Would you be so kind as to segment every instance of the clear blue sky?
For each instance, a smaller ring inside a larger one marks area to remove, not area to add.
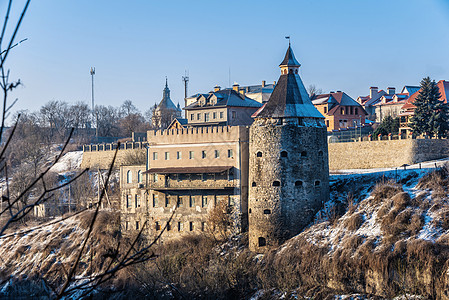
[[[336,1],[332,0],[254,1],[153,1],[78,0],[74,1],[32,0],[18,38],[30,39],[12,52],[8,63],[12,78],[20,78],[24,84],[11,97],[20,99],[15,109],[35,110],[50,100],[61,100],[69,102],[83,101],[90,103],[91,88],[90,67],[96,67],[95,96],[97,104],[118,106],[126,99],[131,99],[142,112],[161,99],[166,76],[168,76],[172,99],[182,105],[184,92],[181,77],[187,69],[190,75],[189,94],[210,91],[215,85],[228,86],[230,69],[231,81],[243,85],[258,84],[263,80],[270,82],[278,79],[280,73],[278,66],[286,52],[287,42],[283,36],[291,35],[293,51],[301,65],[301,76],[306,86],[313,84],[325,91],[342,90],[354,98],[368,94],[369,86],[401,88],[405,85],[417,85],[426,75],[436,80],[449,79],[449,0],[418,0]],[[4,0],[0,4],[1,12],[5,11],[6,4]],[[15,0],[17,5],[24,0]]]

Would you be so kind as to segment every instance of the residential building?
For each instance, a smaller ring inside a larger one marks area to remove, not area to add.
[[[250,125],[253,121],[251,115],[263,105],[239,92],[239,86],[234,84],[233,89],[227,89],[221,90],[219,86],[215,87],[214,91],[207,94],[197,94],[193,103],[191,99],[189,101],[190,104],[184,108],[186,118],[188,122],[186,126],[223,126],[246,125]]]
[[[367,114],[362,105],[357,102],[347,94],[341,91],[340,91],[317,95],[312,98],[312,103],[325,118],[325,123],[328,131],[343,129],[354,127],[364,126]]]

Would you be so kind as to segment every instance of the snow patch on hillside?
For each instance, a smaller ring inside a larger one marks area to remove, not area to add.
[[[50,171],[54,172],[59,173],[59,174],[78,170],[80,167],[82,161],[83,155],[83,151],[71,151],[73,152],[68,152],[52,167]]]

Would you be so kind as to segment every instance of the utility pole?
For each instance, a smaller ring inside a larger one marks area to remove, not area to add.
[[[91,99],[92,97],[92,124],[94,124],[94,121],[98,121],[99,120],[95,120],[95,115],[94,108],[95,110],[94,99],[94,83],[95,67],[91,67],[90,74],[91,74],[92,90]],[[98,122],[96,122],[96,137],[98,143]]]

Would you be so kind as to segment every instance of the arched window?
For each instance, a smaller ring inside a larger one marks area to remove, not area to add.
[[[259,237],[258,239],[259,247],[267,246],[266,245],[266,239],[262,237]]]
[[[315,181],[315,186],[320,186],[320,181],[318,180]]]
[[[293,69],[289,69],[289,74],[293,74]]]
[[[304,186],[303,185],[303,182],[301,181],[296,181],[295,184],[295,186],[300,187]]]
[[[137,175],[138,179],[138,183],[142,183],[142,174],[141,170],[139,170]]]
[[[256,153],[256,157],[262,157],[262,153],[263,152],[259,151]]]
[[[257,186],[256,182],[252,182],[252,187],[256,187]]]
[[[307,152],[306,151],[302,151],[301,153],[301,157],[307,157]]]
[[[250,207],[249,209],[249,213],[252,213],[252,211]]]
[[[281,153],[281,157],[285,158],[289,156],[288,155],[287,151],[282,151]]]
[[[323,151],[319,151],[318,154],[321,158],[323,155]]]
[[[280,186],[280,181],[273,181],[273,184],[271,185],[276,186]]]
[[[127,181],[125,182],[130,183],[132,182],[132,174],[131,170],[128,170],[127,173]]]
[[[271,214],[271,210],[269,209],[265,209],[264,212],[264,214]]]
[[[296,68],[295,73],[296,74],[298,74],[298,70]]]

